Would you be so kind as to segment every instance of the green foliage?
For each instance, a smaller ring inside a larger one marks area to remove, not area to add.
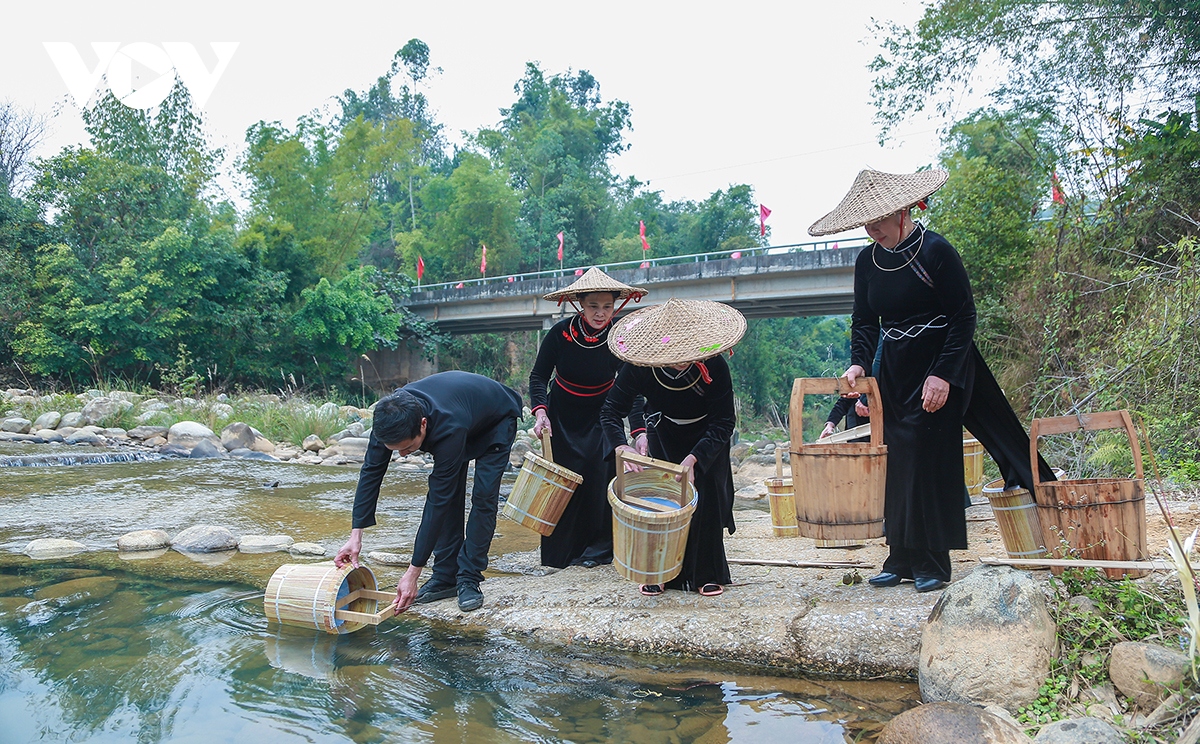
[[[484,157],[470,153],[461,153],[450,176],[431,179],[421,190],[422,202],[435,216],[427,233],[422,233],[422,239],[437,246],[436,260],[427,260],[427,281],[443,281],[479,275],[482,246],[487,245],[487,274],[493,276],[517,271],[523,262],[517,242],[517,216],[520,206],[516,195],[507,184],[507,174],[493,169]]]
[[[323,277],[315,287],[304,290],[302,294],[304,305],[292,318],[292,324],[298,337],[307,342],[314,356],[342,373],[348,369],[347,350],[353,355],[376,348],[381,344],[390,345],[396,342],[401,317],[392,312],[392,303],[389,297],[381,292],[375,281],[377,270],[368,266],[352,271],[333,284]]]

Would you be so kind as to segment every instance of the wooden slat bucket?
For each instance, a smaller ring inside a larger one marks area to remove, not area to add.
[[[1035,502],[1029,491],[1023,488],[1005,489],[1004,479],[997,479],[985,485],[981,491],[988,499],[995,517],[1007,555],[1012,558],[1028,559],[1047,556],[1043,532]]]
[[[857,387],[852,391],[844,378],[799,378],[794,381],[790,410],[792,476],[799,531],[802,536],[820,540],[848,540],[859,541],[883,536],[884,496],[886,478],[887,448],[882,441],[883,419],[884,414],[875,378],[859,378]],[[803,444],[803,400],[806,395],[865,392],[871,411],[870,441],[866,443],[828,443],[828,439],[812,444]]]
[[[582,483],[582,476],[553,462],[549,436],[543,434],[543,458],[530,452],[525,454],[523,463],[512,490],[501,511],[504,516],[545,536],[552,534],[575,489]]]
[[[1030,449],[1036,500],[1045,543],[1054,558],[1077,558],[1103,560],[1139,561],[1146,559],[1146,537],[1144,475],[1141,450],[1131,418],[1126,410],[1037,419],[1032,422],[1030,432]],[[1136,475],[1132,478],[1102,478],[1076,479],[1041,482],[1038,468],[1037,443],[1040,436],[1073,432],[1078,430],[1095,431],[1122,428],[1126,431],[1133,456]],[[1145,576],[1145,570],[1109,568],[1104,570],[1110,579]],[[1062,568],[1054,568],[1054,573],[1061,573]]]
[[[799,537],[799,530],[797,525],[795,504],[792,479],[783,477],[782,464],[782,448],[777,447],[775,451],[776,459],[776,477],[766,479],[765,483],[767,490],[774,537]]]
[[[970,496],[979,496],[982,492],[984,485],[984,447],[978,440],[966,436],[963,441],[964,479]]]
[[[375,625],[393,614],[390,605],[396,595],[378,591],[374,573],[364,565],[354,569],[349,563],[339,569],[331,562],[309,564],[284,564],[277,569],[269,580],[264,596],[264,611],[267,618],[283,624],[319,630],[333,634],[351,633],[369,625]],[[386,603],[382,610],[377,609],[381,601]]]
[[[616,464],[617,476],[609,485],[608,496],[613,515],[614,565],[620,575],[639,584],[664,584],[680,575],[691,519],[698,501],[687,476],[687,469],[671,463],[618,451]],[[625,460],[642,465],[645,469],[639,472],[624,473]],[[683,476],[679,482],[674,481],[677,473]]]

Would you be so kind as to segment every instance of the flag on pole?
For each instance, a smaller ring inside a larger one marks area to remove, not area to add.
[[[557,236],[559,242],[558,246],[557,257],[561,264],[563,260],[564,250],[564,232],[560,231]]]
[[[482,249],[481,257],[480,270],[481,274],[486,275],[486,269],[487,265],[486,260],[486,256],[487,250],[486,245],[481,243]]]
[[[1052,203],[1064,205],[1066,204],[1065,197],[1062,191],[1056,171],[1052,173],[1051,179],[1052,189]]]
[[[649,251],[650,247],[648,242],[646,238],[644,221],[639,221],[639,233],[642,245],[642,249],[644,253]]]
[[[422,279],[425,269],[425,264],[422,257],[419,254],[417,264],[417,276],[418,282]]]
[[[765,221],[771,215],[771,210],[760,203],[760,236],[765,236]]]

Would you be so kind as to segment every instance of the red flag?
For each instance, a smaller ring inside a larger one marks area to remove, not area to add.
[[[1066,204],[1064,195],[1061,189],[1059,180],[1056,171],[1052,173],[1051,179],[1052,185],[1052,203],[1064,205]]]
[[[639,233],[642,245],[642,249],[644,253],[649,251],[650,247],[645,235],[645,228],[644,221],[639,221]]]
[[[485,244],[481,244],[482,248],[481,258],[480,269],[481,274],[485,274],[487,265],[486,261],[486,257],[487,249]]]
[[[765,221],[771,215],[771,210],[760,203],[760,236],[765,236]]]
[[[425,268],[425,264],[422,257],[419,254],[417,264],[417,277],[419,281],[421,278],[422,280]]]
[[[560,231],[557,236],[559,243],[558,248],[557,257],[560,262],[563,261],[564,239],[564,233]]]

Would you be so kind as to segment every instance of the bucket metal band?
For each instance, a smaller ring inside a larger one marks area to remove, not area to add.
[[[649,530],[627,522],[621,518],[620,514],[614,511],[614,516],[620,524],[632,530],[646,534],[665,535],[673,534],[682,530],[687,529],[690,524],[690,518],[680,525],[668,530]]]
[[[1138,498],[1113,501],[1104,501],[1088,502],[1076,504],[1066,504],[1061,502],[1051,505],[1040,505],[1046,508],[1062,510],[1073,509],[1084,509],[1101,506],[1107,506],[1143,502],[1146,500],[1144,495]]]
[[[835,527],[840,526],[863,525],[867,525],[880,523],[884,521],[882,518],[862,521],[849,521],[825,522],[808,519],[798,519],[798,522],[822,526],[830,526]]]
[[[991,507],[993,511],[1013,511],[1030,509],[1036,507],[1036,504],[1031,502],[1020,506],[993,506]]]
[[[557,488],[567,490],[573,490],[571,489],[567,489],[563,483],[551,480],[541,474],[529,469],[523,465],[521,471],[525,473]]]
[[[284,585],[285,585],[287,576],[299,567],[301,564],[293,564],[287,571],[278,583],[275,597],[276,617],[277,622],[282,623],[284,622],[281,617],[279,612],[280,598],[280,594]]]
[[[621,560],[618,556],[614,555],[614,560],[617,564],[631,573],[650,575],[668,573],[677,569],[681,569],[682,565],[682,560],[672,566],[662,568],[662,570],[650,572],[640,570],[633,567]]]
[[[314,592],[312,604],[312,610],[314,625],[316,627],[321,627],[321,612],[318,607],[319,592]],[[318,586],[324,586],[324,582],[328,578],[330,574],[341,570],[335,566],[328,570],[322,577]],[[341,622],[332,617],[331,611],[331,619],[334,619],[334,627],[340,626]]]
[[[1045,557],[1046,553],[1045,549],[1037,549],[1039,550],[1025,551],[1007,551],[1010,557],[1024,556]]]
[[[511,511],[540,523],[548,526],[552,528],[556,527],[557,522],[551,522],[540,518],[531,514],[527,511],[513,505],[511,501],[507,501],[504,507],[504,511]]]

